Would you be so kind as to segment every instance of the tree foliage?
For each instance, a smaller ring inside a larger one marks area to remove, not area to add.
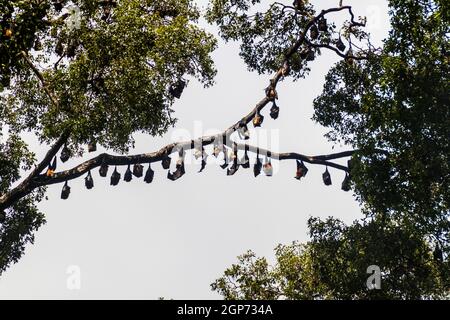
[[[137,130],[154,135],[164,133],[173,122],[170,118],[170,106],[174,99],[168,89],[186,76],[196,76],[206,85],[212,84],[215,73],[209,53],[215,48],[215,40],[195,25],[200,14],[190,1],[153,1],[131,0],[118,1],[111,9],[110,14],[105,18],[105,5],[100,1],[87,0],[73,2],[79,12],[72,17],[66,17],[55,10],[50,1],[29,1],[24,9],[21,1],[8,2],[9,11],[1,17],[13,35],[2,43],[2,56],[10,57],[2,74],[3,83],[11,90],[3,99],[4,109],[3,114],[12,115],[3,119],[14,131],[32,130],[43,142],[58,138],[64,130],[71,130],[71,147],[95,140],[106,147],[125,152],[132,144],[131,134]],[[25,60],[20,55],[22,51],[29,52],[35,64],[43,66],[41,72],[46,85],[57,99],[59,105],[53,105]],[[30,21],[27,14],[34,15],[41,12],[32,28],[28,28]],[[71,8],[69,1],[61,1],[67,8]]]
[[[223,276],[211,286],[226,298],[268,299],[283,298],[293,299],[330,298],[340,299],[363,298],[413,298],[448,297],[449,287],[448,271],[450,238],[449,186],[450,182],[449,158],[450,151],[449,66],[449,1],[404,1],[390,0],[389,4],[392,28],[381,50],[372,50],[368,35],[351,27],[339,32],[339,36],[346,33],[350,51],[361,47],[357,41],[369,39],[363,59],[346,59],[337,63],[327,74],[322,94],[314,100],[314,120],[329,129],[327,136],[332,142],[350,145],[357,150],[348,164],[352,187],[364,210],[366,220],[346,226],[334,219],[325,221],[311,220],[309,225],[312,240],[304,245],[279,246],[276,251],[277,264],[270,268],[265,258],[258,258],[250,251],[239,258],[239,263],[226,270]],[[233,16],[240,10],[245,11],[259,1],[217,1],[212,11],[225,39],[233,39],[242,41],[241,52],[249,67],[260,72],[272,71],[267,55],[283,52],[283,44],[270,40],[265,55],[259,53],[258,48],[265,40],[258,36],[272,33],[273,27],[265,32],[255,27],[257,19],[243,13],[234,19],[243,21],[239,28],[233,28],[228,16]],[[365,287],[366,267],[377,263],[383,271],[384,288],[380,291],[368,291]],[[302,12],[314,10],[304,1],[293,1],[302,4]],[[303,75],[308,66],[302,65],[300,73],[294,71],[294,78]],[[327,35],[325,40],[319,39],[319,45],[327,45],[331,36]],[[295,19],[285,15],[277,21],[280,28],[284,19]],[[432,260],[433,252],[442,258]]]
[[[414,226],[400,226],[394,221],[371,220],[360,222],[355,222],[349,226],[334,218],[329,218],[324,221],[311,217],[308,223],[311,240],[305,244],[295,242],[289,245],[278,245],[275,250],[275,264],[271,266],[266,258],[256,256],[255,252],[249,251],[238,257],[238,263],[233,265],[225,271],[223,276],[212,284],[212,288],[226,299],[346,299],[415,299],[448,298],[450,293],[450,263],[448,259],[444,261],[438,250],[417,233]],[[366,284],[368,277],[367,268],[372,265],[381,266],[381,290],[369,290]]]
[[[316,36],[311,32],[307,32],[316,13],[314,7],[306,1],[293,1],[298,5],[292,6],[286,5],[280,2],[273,2],[267,10],[260,0],[212,0],[207,15],[208,21],[218,25],[221,37],[227,41],[233,40],[240,41],[240,54],[250,70],[262,73],[276,72],[290,51],[295,47],[295,51],[289,61],[290,69],[290,75],[293,79],[304,78],[310,70],[308,66],[321,52],[321,46],[312,46],[310,41],[316,41],[322,46],[335,45],[340,41],[345,47],[344,42],[349,41],[355,38],[360,40],[367,39],[367,35],[361,27],[364,23],[363,19],[347,21],[340,29],[334,23],[323,20],[326,24],[326,28],[322,30],[317,30],[319,23],[314,25]],[[296,44],[303,33],[307,41],[304,41],[298,48]],[[363,55],[365,50],[360,50],[359,54]]]
[[[198,79],[206,86],[211,85],[216,72],[209,54],[216,48],[216,40],[197,25],[200,10],[189,0],[122,0],[118,1],[80,0],[0,0],[0,94],[0,164],[0,196],[6,194],[21,177],[21,173],[31,170],[36,163],[34,154],[23,139],[23,133],[31,132],[42,142],[51,143],[67,135],[64,143],[72,155],[83,154],[83,144],[94,143],[119,152],[126,152],[133,144],[132,133],[141,132],[157,135],[164,133],[175,121],[171,108],[175,95],[172,89],[182,90],[189,77]],[[38,188],[16,204],[0,214],[0,272],[21,255],[25,243],[33,239],[32,232],[44,222],[42,214],[37,211],[36,205],[42,198],[44,188]]]
[[[314,102],[315,111],[314,120],[331,129],[327,136],[333,141],[342,141],[360,150],[354,157],[354,165],[351,172],[357,195],[369,213],[395,216],[399,219],[410,221],[425,233],[445,234],[444,239],[449,240],[450,174],[448,156],[450,152],[449,63],[448,41],[449,5],[447,1],[390,1],[390,8],[392,29],[380,55],[374,55],[370,59],[353,64],[339,63],[328,73],[323,92]],[[388,151],[383,155],[373,156],[373,150],[378,148]]]

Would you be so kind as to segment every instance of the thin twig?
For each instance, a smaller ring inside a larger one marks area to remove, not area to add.
[[[33,63],[25,51],[21,51],[20,53],[29,66],[40,81],[42,87],[51,101],[55,108],[58,108],[59,104],[58,104],[57,100],[50,91],[48,85],[45,80],[43,76]]]

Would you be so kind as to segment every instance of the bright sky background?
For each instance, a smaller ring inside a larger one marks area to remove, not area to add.
[[[293,178],[295,171],[295,161],[282,161],[273,177],[260,176],[254,179],[252,170],[239,170],[234,177],[227,177],[225,171],[212,163],[202,173],[198,173],[199,163],[186,165],[187,174],[175,182],[169,181],[159,163],[152,166],[156,170],[154,182],[149,185],[135,178],[131,183],[120,182],[118,187],[109,187],[109,179],[99,177],[98,170],[93,171],[95,189],[86,191],[83,178],[71,182],[72,192],[68,201],[59,200],[62,185],[48,187],[49,200],[40,204],[40,209],[46,213],[47,223],[37,232],[35,244],[27,246],[25,256],[0,278],[0,299],[156,299],[160,297],[179,299],[215,299],[221,297],[210,290],[210,284],[246,250],[251,249],[273,261],[273,248],[279,243],[308,240],[306,223],[309,216],[335,216],[349,223],[361,217],[360,209],[352,194],[339,190],[344,173],[330,169],[333,182],[331,187],[324,186],[321,177],[324,167],[309,165],[310,170],[306,178],[300,182]],[[178,120],[177,127],[159,139],[137,134],[135,154],[154,151],[180,137],[190,138],[225,129],[250,111],[262,97],[270,75],[259,75],[248,71],[238,55],[238,44],[221,42],[214,55],[218,71],[215,87],[205,89],[195,81],[191,81],[182,98],[174,107]],[[293,151],[309,155],[324,154],[348,149],[340,146],[334,147],[322,136],[327,130],[311,121],[313,112],[312,101],[321,92],[326,72],[338,59],[333,53],[325,52],[311,64],[312,72],[308,78],[294,83],[286,79],[278,85],[280,116],[276,122],[269,117],[268,108],[262,113],[265,117],[262,130],[258,130],[251,142],[280,152]],[[372,35],[374,44],[379,45],[389,30],[387,0],[344,1],[344,5],[353,5],[355,14],[368,17],[368,28]],[[72,265],[80,270],[81,286],[79,290],[68,290],[67,281]],[[318,10],[338,5],[338,0],[312,0]],[[58,169],[73,167],[81,160],[77,159],[68,162]],[[217,35],[217,29],[205,24],[206,28]],[[347,14],[333,15],[338,22]],[[204,8],[208,0],[196,0]],[[40,150],[37,156],[41,156],[46,148],[35,146]],[[95,155],[87,154],[86,159]]]

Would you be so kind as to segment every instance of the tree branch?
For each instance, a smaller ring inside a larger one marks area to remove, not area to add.
[[[10,206],[31,192],[37,187],[32,184],[33,179],[41,173],[48,165],[59,150],[66,142],[69,136],[69,132],[65,131],[56,141],[44,157],[24,180],[16,187],[12,189],[4,195],[0,195],[0,211]],[[25,51],[20,51],[21,55],[33,71],[41,83],[44,90],[52,103],[57,109],[59,105],[56,99],[50,91],[44,78],[28,56]]]
[[[330,45],[326,44],[316,44],[306,40],[306,43],[312,47],[317,48],[325,48],[335,52],[337,55],[345,59],[362,60],[366,60],[369,58],[366,56],[357,56],[353,55],[345,54],[341,52],[336,48]]]
[[[32,191],[37,187],[32,181],[46,168],[58,151],[67,140],[70,133],[67,132],[62,134],[60,138],[53,145],[42,160],[28,176],[27,178],[22,181],[19,185],[0,197],[0,210],[6,209],[17,201],[24,197]]]
[[[349,10],[352,17],[352,22],[354,16],[352,10],[350,6],[344,6],[339,8],[331,8],[327,10],[323,10],[320,14],[310,20],[306,26],[299,38],[296,42],[288,51],[285,55],[285,58],[281,66],[272,79],[270,79],[270,83],[269,87],[275,89],[279,81],[283,76],[283,73],[288,69],[289,65],[289,61],[291,57],[295,54],[306,40],[306,35],[311,26],[317,22],[320,18],[327,14],[332,12],[336,12],[344,10]],[[268,97],[266,97],[259,102],[258,102],[256,106],[248,115],[243,118],[238,122],[227,129],[225,133],[228,135],[238,129],[241,122],[245,122],[247,124],[252,120],[256,113],[262,110],[268,103],[273,100]]]
[[[33,71],[34,73],[40,81],[43,88],[49,98],[51,102],[54,106],[57,109],[59,105],[56,98],[54,97],[50,91],[46,82],[43,76],[33,63],[25,51],[21,51],[20,53],[21,55]]]
[[[75,179],[80,177],[90,171],[104,164],[111,166],[123,166],[127,165],[151,163],[158,162],[181,148],[186,151],[196,148],[198,146],[195,142],[199,139],[169,145],[155,152],[126,156],[117,156],[104,153],[82,163],[71,169],[55,173],[51,178],[44,175],[37,176],[32,183],[36,187],[55,184]],[[244,144],[226,145],[231,148],[235,147],[238,150],[246,150],[250,152],[257,153],[261,156],[266,156],[272,159],[281,161],[286,160],[300,160],[311,164],[324,165],[348,172],[348,167],[331,162],[325,159],[336,159],[348,157],[358,151],[356,150],[342,152],[328,155],[312,156],[292,152],[284,153],[277,153],[261,148]],[[207,137],[201,145],[205,146],[211,143],[210,137]]]

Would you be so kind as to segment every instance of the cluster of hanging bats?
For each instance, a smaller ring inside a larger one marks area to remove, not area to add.
[[[238,159],[238,145],[234,142],[231,148],[215,139],[212,154],[217,158],[222,152],[224,157],[224,162],[220,167],[227,170],[227,175],[232,176],[238,171],[239,167],[246,169],[250,168],[250,160],[248,154],[248,148],[246,147],[242,158]],[[167,178],[173,181],[177,180],[185,174],[185,149],[179,148],[175,171],[171,172],[170,169],[172,158],[167,155],[160,161],[163,169],[167,170]],[[153,182],[154,172],[150,163],[144,174],[144,166],[138,163],[133,165],[133,169],[129,163],[123,178],[124,182],[130,182],[134,177],[139,178],[144,177],[144,182],[149,183]],[[266,176],[272,176],[273,170],[270,152],[265,157],[265,163],[260,160],[259,149],[257,149],[256,160],[253,166],[253,171],[255,178],[263,171]],[[272,102],[272,106],[270,110],[270,116],[274,119],[278,119],[280,108],[276,103],[277,93],[273,86],[269,86],[266,90],[266,95]],[[208,157],[202,145],[197,147],[191,145],[194,150],[193,156],[197,159],[202,158],[200,172],[204,170],[206,166]],[[307,175],[308,169],[302,160],[296,160],[297,168],[294,178],[299,180]],[[242,119],[237,130],[240,139],[246,140],[250,139],[250,132],[246,123]],[[118,185],[122,177],[116,166],[110,177],[110,185],[114,186]],[[61,151],[60,156],[60,161],[65,162],[71,158],[71,150],[65,145]],[[252,122],[254,127],[261,127],[264,117],[258,110],[253,118]],[[49,178],[53,176],[57,167],[57,158],[55,157],[48,167],[46,174]],[[85,185],[87,189],[91,189],[95,186],[91,172],[90,170],[85,178]],[[71,189],[66,180],[61,193],[61,199],[68,199]],[[332,184],[331,177],[327,167],[322,176],[324,184],[328,186]],[[104,161],[99,168],[99,173],[101,177],[107,177],[109,167]],[[342,190],[346,191],[350,191],[350,177],[347,173],[342,184]],[[97,148],[95,141],[88,144],[88,152],[95,152]],[[181,83],[174,88],[178,97],[185,86]]]
[[[313,24],[310,28],[309,35],[312,40],[316,40],[320,37],[320,32],[324,32],[328,31],[328,25],[326,17],[321,17],[317,22],[317,24]],[[300,52],[300,56],[302,60],[311,61],[315,60],[315,52],[311,48],[307,47]],[[295,0],[293,3],[293,7],[298,10],[301,11],[305,9],[305,4],[309,1],[303,0]],[[342,40],[340,35],[335,43],[336,47],[340,52],[344,52],[346,50],[346,46]],[[346,60],[349,64],[353,64],[353,52],[351,48],[351,43],[350,48],[346,54]],[[339,6],[342,7],[342,2],[341,0]]]
[[[247,148],[245,148],[243,159],[238,159],[237,149],[237,144],[233,142],[233,147],[229,149],[224,144],[220,144],[215,141],[212,154],[217,158],[222,151],[224,158],[224,162],[221,166],[222,169],[227,169],[227,175],[234,175],[240,166],[245,169],[250,168],[250,162]],[[185,151],[180,148],[175,172],[170,172],[171,157],[166,156],[160,161],[163,169],[168,170],[167,179],[174,181],[185,175]],[[144,175],[144,168],[142,164],[134,164],[133,170],[129,164],[122,180],[129,182],[135,177],[140,178],[144,176],[144,182],[149,183],[153,182],[154,172],[150,164]],[[266,176],[272,176],[273,170],[269,154],[265,158],[265,163],[261,162],[258,149],[256,160],[253,166],[254,177],[258,176],[263,171]],[[273,84],[266,89],[266,95],[272,102],[270,113],[271,118],[277,119],[281,108],[276,104],[277,94]],[[310,35],[311,39],[316,40],[319,36],[319,32],[324,32],[328,30],[327,20],[322,16],[317,23],[311,26],[310,31]],[[180,98],[182,92],[186,85],[185,81],[181,79],[169,88],[170,94],[176,98]],[[203,146],[195,148],[194,155],[196,159],[202,158],[200,173],[206,166],[206,160],[208,156],[205,152]],[[307,175],[308,169],[301,160],[296,160],[297,164],[297,168],[295,178],[299,180]],[[245,122],[241,121],[237,131],[241,139],[248,140],[250,136],[249,130]],[[116,5],[115,1],[107,0],[101,2],[104,9],[104,20],[108,19],[111,13],[111,8]],[[301,58],[310,61],[314,60],[315,56],[314,51],[310,48],[306,48],[300,52]],[[116,166],[110,177],[110,184],[114,186],[118,185],[122,177],[118,171]],[[261,127],[265,117],[257,110],[252,122],[254,127]],[[57,158],[55,157],[48,167],[46,174],[47,177],[53,177],[57,166]],[[66,145],[61,151],[60,158],[62,162],[68,161],[71,156],[71,152]],[[85,185],[87,189],[91,189],[95,186],[91,172],[90,170],[85,178]],[[66,180],[61,193],[61,199],[68,199],[71,190]],[[322,176],[324,184],[328,186],[332,184],[331,177],[327,167]],[[350,191],[350,176],[346,173],[341,189],[345,191]],[[100,177],[107,177],[109,167],[106,163],[102,163],[99,170]],[[342,53],[346,47],[340,38],[336,41],[336,46]],[[54,0],[55,10],[60,11],[64,1],[62,0]],[[296,0],[293,5],[298,9],[304,8],[305,1]],[[88,152],[95,152],[97,148],[95,142],[88,143]]]
[[[247,149],[245,149],[243,158],[238,160],[237,147],[235,143],[231,151],[224,145],[220,145],[215,143],[212,155],[218,157],[220,153],[224,153],[224,162],[220,167],[227,170],[227,175],[232,176],[238,171],[239,167],[246,169],[251,167]],[[167,170],[167,178],[173,181],[177,180],[185,174],[185,152],[183,148],[178,151],[178,157],[175,171],[171,172],[170,169],[172,158],[168,156],[164,157],[161,161],[162,168]],[[123,178],[124,182],[130,182],[134,177],[139,178],[144,177],[144,182],[151,183],[154,177],[154,172],[150,163],[144,174],[144,166],[138,163],[133,165],[133,169],[129,164]],[[253,166],[253,171],[255,178],[263,171],[266,176],[272,176],[273,172],[273,167],[270,159],[270,155],[266,155],[264,163],[261,161],[259,152],[257,152],[256,160]],[[296,160],[297,164],[297,169],[294,178],[299,180],[307,175],[308,169],[302,160]],[[200,173],[206,168],[206,160],[208,156],[203,147],[194,150],[194,157],[197,159],[202,158]],[[122,178],[116,165],[110,177],[110,185],[117,186]],[[47,177],[53,177],[57,166],[56,156],[48,167],[46,174]],[[94,187],[94,181],[90,170],[85,178],[85,187],[90,190]],[[61,199],[68,199],[71,189],[66,180],[61,193]],[[324,184],[328,186],[332,184],[331,177],[327,167],[322,176]],[[99,169],[99,175],[107,178],[109,167],[106,163],[102,163]],[[65,146],[61,153],[60,158],[62,162],[66,162],[70,157],[70,152]],[[350,191],[350,178],[347,174],[342,184],[342,190],[346,191]]]

